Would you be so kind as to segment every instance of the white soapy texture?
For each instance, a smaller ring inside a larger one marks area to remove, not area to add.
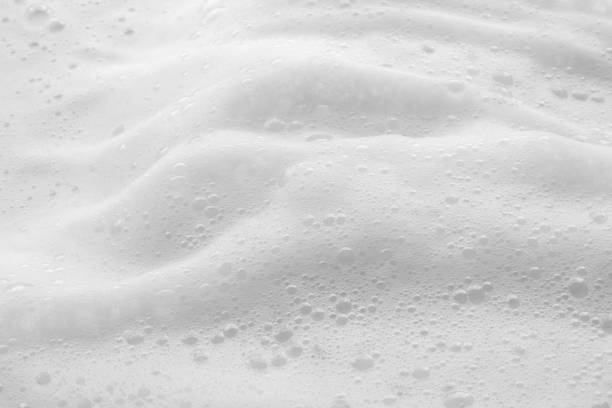
[[[0,0],[0,407],[346,408],[384,407],[609,408],[612,398],[612,5],[609,0],[302,0],[68,1]]]

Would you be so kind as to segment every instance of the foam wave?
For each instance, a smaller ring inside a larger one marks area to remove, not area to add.
[[[610,207],[612,168],[608,26],[609,2],[532,1],[509,4],[459,1],[414,3],[342,0],[254,3],[188,2],[170,11],[163,5],[88,4],[77,10],[56,2],[44,7],[18,2],[6,5],[6,25],[1,27],[8,48],[19,49],[17,38],[30,38],[27,53],[14,51],[7,63],[17,79],[5,85],[8,108],[0,119],[2,153],[0,295],[0,403],[9,406],[98,406],[345,407],[409,405],[457,407],[480,406],[598,406],[609,401],[612,316]]]

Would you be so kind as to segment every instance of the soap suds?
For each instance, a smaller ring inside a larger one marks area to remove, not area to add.
[[[3,103],[0,120],[0,401],[2,407],[349,407],[412,406],[457,408],[478,407],[608,407],[612,400],[612,186],[611,4],[608,0],[434,1],[321,0],[100,2],[70,3],[2,0],[0,4],[0,93]]]

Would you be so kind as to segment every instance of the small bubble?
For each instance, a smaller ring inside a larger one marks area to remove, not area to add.
[[[271,364],[276,367],[280,367],[286,365],[287,361],[286,357],[281,354],[274,356],[271,360]]]
[[[49,373],[45,372],[40,372],[36,377],[36,383],[39,385],[46,385],[50,383],[51,381],[51,377]]]
[[[349,313],[352,309],[352,304],[349,299],[344,299],[342,300],[336,304],[336,310],[340,313],[345,314]]]
[[[577,298],[583,298],[587,296],[589,291],[586,282],[583,278],[577,278],[573,278],[568,286],[568,290],[571,295]]]
[[[292,338],[293,334],[293,332],[289,329],[286,328],[281,330],[273,337],[280,343],[282,343],[286,342]]]
[[[144,340],[144,336],[140,334],[130,334],[125,337],[125,339],[126,343],[130,345],[136,345],[141,344]]]
[[[81,399],[77,404],[76,408],[91,408],[93,407],[93,403],[90,400],[86,399]]]
[[[530,267],[529,272],[529,276],[534,279],[538,279],[542,277],[542,270],[538,267],[537,267],[533,266],[535,267]]]
[[[205,216],[209,218],[213,218],[217,216],[219,212],[219,210],[217,207],[213,206],[208,206],[204,208],[204,212]]]
[[[309,315],[312,311],[312,306],[308,303],[304,303],[300,306],[299,311],[302,315]]]
[[[448,82],[446,85],[449,90],[454,93],[458,93],[464,91],[465,89],[465,84],[460,81],[455,80]]]
[[[227,338],[232,338],[236,336],[238,332],[238,328],[237,326],[233,324],[230,324],[226,326],[223,331],[223,335]]]
[[[198,338],[194,336],[187,336],[181,340],[183,344],[191,346],[196,344],[198,342]]]
[[[509,307],[514,309],[519,307],[520,306],[520,302],[519,298],[515,295],[509,295],[506,300],[507,304]]]
[[[250,357],[249,358],[248,362],[250,367],[257,370],[264,370],[268,367],[268,363],[267,362],[262,356],[258,355],[254,355]]]
[[[277,118],[271,118],[264,123],[264,130],[271,132],[279,132],[285,130],[287,125],[284,121],[280,120]]]
[[[454,196],[448,196],[447,198],[446,196],[445,202],[450,205],[453,205],[458,203],[459,202],[459,198]]]
[[[208,356],[205,354],[199,351],[194,353],[193,352],[192,357],[193,361],[199,364],[206,362],[208,360]]]
[[[561,99],[564,99],[568,97],[568,91],[562,88],[552,88],[551,91],[555,96]]]
[[[423,44],[421,48],[424,52],[428,54],[432,54],[435,52],[435,48],[432,46],[428,44]]]
[[[65,26],[65,23],[62,22],[57,20],[53,20],[49,23],[48,28],[49,32],[56,33],[57,33],[64,30]]]
[[[475,304],[479,304],[485,301],[485,293],[482,287],[478,285],[473,285],[468,288],[467,294],[469,299],[471,303]]]
[[[303,349],[301,346],[297,345],[294,345],[289,348],[288,352],[287,352],[289,356],[293,358],[298,357],[303,353]]]
[[[594,222],[598,224],[603,224],[607,222],[608,218],[605,214],[598,213],[595,213],[591,214],[591,217]]]
[[[612,334],[612,316],[605,317],[607,318],[602,319],[600,326],[604,332],[608,334]]]
[[[207,199],[204,197],[197,197],[193,200],[192,205],[192,207],[196,210],[203,210],[207,205]]]
[[[32,5],[27,9],[26,13],[26,17],[28,21],[34,24],[41,24],[47,21],[50,17],[50,10],[46,6],[40,5]]]
[[[112,136],[117,136],[124,132],[125,128],[124,125],[120,125],[115,128],[114,128],[112,132]]]
[[[372,357],[368,356],[363,356],[355,358],[351,363],[351,366],[357,370],[362,371],[372,368],[374,365],[374,360]]]
[[[429,378],[430,373],[429,369],[420,367],[413,370],[412,375],[415,379],[425,379]]]
[[[467,302],[468,298],[467,292],[464,290],[458,290],[453,293],[453,300],[458,303],[460,304],[464,304]]]
[[[474,401],[473,395],[463,392],[453,392],[445,397],[444,402],[444,406],[447,408],[464,408],[468,407],[472,405]]]
[[[340,263],[345,264],[352,264],[355,260],[355,256],[354,252],[351,248],[347,247],[345,247],[339,250],[337,257]]]
[[[492,77],[494,81],[499,83],[505,86],[510,86],[514,85],[514,79],[512,75],[508,73],[504,72],[500,73],[494,73]]]
[[[313,320],[318,321],[320,321],[324,319],[325,317],[325,313],[324,311],[320,309],[315,309],[317,310],[314,310],[311,316]]]
[[[476,253],[476,252],[473,248],[469,247],[467,247],[462,250],[462,255],[466,258],[471,259],[475,257]]]

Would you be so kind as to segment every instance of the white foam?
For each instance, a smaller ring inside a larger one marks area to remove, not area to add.
[[[370,407],[375,406],[488,407],[603,407],[612,402],[612,214],[612,139],[609,1],[422,2],[339,0],[149,2],[145,4],[33,2],[23,0],[1,4],[2,57],[0,132],[0,253],[0,405],[10,407]]]

